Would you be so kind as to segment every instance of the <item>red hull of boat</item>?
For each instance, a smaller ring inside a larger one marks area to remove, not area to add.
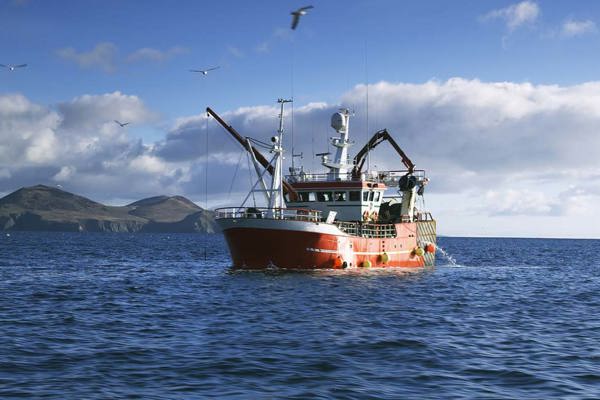
[[[343,234],[339,235],[312,230],[293,230],[271,229],[244,226],[224,228],[224,234],[228,243],[234,268],[245,269],[265,269],[274,267],[288,269],[319,269],[364,267],[368,265],[378,268],[395,267],[405,267],[409,268],[422,267],[426,265],[425,257],[416,255],[413,250],[417,247],[416,223],[396,224],[398,235],[393,238],[368,238],[352,236]]]

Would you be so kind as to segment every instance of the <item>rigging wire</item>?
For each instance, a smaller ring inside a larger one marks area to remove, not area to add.
[[[209,127],[209,120],[210,116],[207,112],[205,128],[205,161],[204,176],[205,174],[204,191],[205,196],[204,203],[205,206],[204,211],[208,210],[208,165],[209,143],[208,131]],[[208,242],[207,244],[208,236],[208,232],[205,232],[204,237],[204,259],[206,264],[207,258],[207,252]]]
[[[364,43],[365,59],[365,73],[366,95],[366,139],[368,144],[369,138],[369,86],[368,63],[368,50],[366,38]],[[370,154],[371,146],[369,146],[367,152],[367,171],[371,172],[370,171]]]
[[[228,202],[231,198],[231,194],[235,180],[236,179],[243,156],[246,151],[247,150],[243,149],[242,150],[240,153],[240,154],[233,177],[231,181],[229,190],[228,195]]]
[[[245,138],[254,144],[258,145],[258,146],[263,148],[269,150],[272,148],[272,145],[267,143],[260,140],[249,137],[245,137]]]
[[[245,152],[247,156],[248,167],[249,187],[253,188],[252,171],[252,166],[251,162],[252,162],[250,158],[251,156],[249,151],[245,151]],[[256,209],[256,201],[255,197],[254,192],[252,189],[251,192],[253,201],[253,205]]]

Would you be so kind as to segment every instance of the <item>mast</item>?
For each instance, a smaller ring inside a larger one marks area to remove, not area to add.
[[[348,163],[348,147],[354,143],[348,140],[349,130],[349,122],[351,114],[350,110],[343,107],[340,111],[332,115],[331,120],[331,127],[341,136],[330,138],[331,143],[336,149],[336,153],[333,162],[330,162],[327,158],[327,154],[321,153],[323,157],[322,164],[330,170],[328,174],[329,179],[336,180],[343,180],[347,179],[348,172],[351,166]]]
[[[279,98],[278,101],[280,107],[278,135],[271,138],[272,143],[271,153],[274,153],[274,165],[270,193],[271,194],[268,208],[273,217],[275,217],[277,209],[285,208],[285,203],[283,193],[283,179],[282,168],[283,156],[284,108],[285,104],[293,101]]]

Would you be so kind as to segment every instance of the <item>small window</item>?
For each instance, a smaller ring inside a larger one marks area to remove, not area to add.
[[[381,192],[375,192],[375,197],[374,201],[377,202],[379,202],[380,198]]]
[[[343,191],[336,191],[334,195],[334,200],[337,202],[342,202],[346,201],[347,197],[347,192]]]
[[[352,191],[350,192],[349,193],[349,201],[360,201],[360,191]]]
[[[309,199],[308,201],[312,202],[316,201],[316,196],[315,192],[309,192]]]
[[[308,200],[308,192],[298,192],[298,202],[302,203],[306,203]]]
[[[368,201],[369,197],[369,192],[365,192],[367,191],[363,192],[363,201],[366,201],[364,202]]]
[[[328,202],[332,201],[332,192],[317,192],[317,200],[320,202]]]
[[[374,198],[375,192],[371,191],[370,193],[370,197],[369,201],[374,201]]]

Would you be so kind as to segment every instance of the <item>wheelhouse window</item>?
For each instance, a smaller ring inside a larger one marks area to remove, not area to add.
[[[375,196],[374,200],[375,202],[379,202],[381,194],[381,192],[375,192]]]
[[[309,193],[307,192],[299,192],[299,196],[298,201],[301,202],[308,202],[309,200]]]
[[[363,201],[365,201],[365,202],[369,200],[369,192],[365,191],[364,193],[363,191]]]
[[[349,201],[360,201],[360,191],[350,191],[349,194]]]
[[[337,202],[343,202],[347,200],[347,192],[343,191],[336,191],[334,194],[334,200]]]
[[[331,202],[332,200],[332,192],[317,192],[317,201],[322,202]]]

